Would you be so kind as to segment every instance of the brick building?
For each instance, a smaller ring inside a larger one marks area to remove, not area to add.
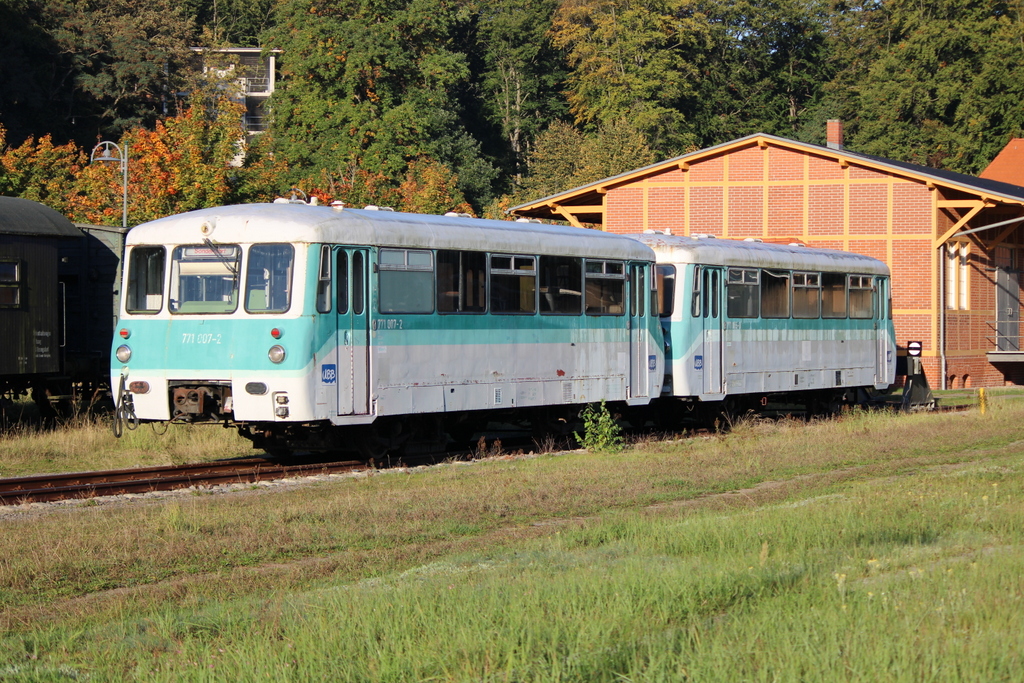
[[[892,270],[894,321],[899,346],[911,340],[923,342],[923,364],[932,386],[947,388],[1024,384],[1024,355],[1020,348],[1020,273],[1024,257],[1024,187],[994,179],[964,175],[853,152],[843,147],[841,124],[829,121],[829,145],[824,147],[764,134],[756,134],[608,178],[512,208],[513,215],[596,225],[609,232],[630,233],[653,230],[685,235],[702,233],[724,238],[790,239],[816,247],[842,249],[884,260]]]

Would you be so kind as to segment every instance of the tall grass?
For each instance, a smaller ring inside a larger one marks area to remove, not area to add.
[[[615,455],[584,454],[450,466],[327,483],[283,493],[190,497],[126,507],[104,505],[8,518],[0,543],[0,615],[9,632],[0,642],[1,679],[52,680],[71,675],[92,680],[441,680],[460,681],[1013,680],[1021,670],[1022,590],[1024,487],[1024,406],[998,405],[988,412],[944,415],[851,414],[842,421],[803,425],[742,420],[731,434],[653,443]]]

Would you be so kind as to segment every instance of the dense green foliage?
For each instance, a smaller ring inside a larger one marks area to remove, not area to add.
[[[246,178],[248,196],[272,195],[295,185],[329,199],[390,204],[412,210],[466,208],[496,216],[502,207],[758,131],[821,144],[829,117],[846,122],[846,144],[853,149],[966,173],[978,173],[1010,138],[1024,134],[1024,0],[956,0],[930,4],[915,0],[388,0],[185,0],[0,0],[0,39],[6,50],[0,65],[0,120],[10,152],[29,139],[60,149],[70,141],[87,152],[99,137],[135,136],[210,100],[186,60],[193,45],[281,48],[270,134],[265,137],[259,188]],[[68,164],[51,166],[57,179],[39,171],[0,183],[5,192],[42,197],[56,206],[67,204]]]

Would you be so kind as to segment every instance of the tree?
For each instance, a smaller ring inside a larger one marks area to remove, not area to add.
[[[498,126],[511,161],[508,169],[517,178],[522,174],[526,158],[537,135],[553,121],[567,113],[567,104],[559,91],[567,73],[561,53],[552,46],[549,31],[552,14],[556,6],[556,0],[483,0],[478,11],[477,43],[481,52],[480,83],[483,109],[488,120]]]
[[[31,136],[16,148],[6,148],[6,132],[0,126],[0,195],[16,196],[46,204],[61,213],[68,213],[68,198],[73,192],[77,177],[86,162],[85,154],[73,143],[56,146],[48,134],[37,141]]]
[[[485,199],[495,172],[480,156],[479,146],[461,125],[455,91],[470,81],[467,59],[452,42],[457,27],[468,19],[461,8],[445,0],[347,0],[331,4],[302,0],[288,0],[280,6],[278,27],[270,34],[273,46],[282,48],[288,56],[282,67],[284,77],[274,99],[274,130],[278,154],[290,164],[295,178],[327,172],[335,183],[358,171],[384,175],[400,185],[409,161],[426,155],[457,172],[461,189],[478,200]]]
[[[1019,5],[979,0],[956,0],[937,4],[892,0],[888,5],[888,25],[893,41],[871,65],[858,89],[857,107],[860,117],[850,141],[858,150],[940,168],[973,173],[984,167],[1010,136],[1024,133],[1024,111],[1019,107],[1024,90],[1024,30]]]

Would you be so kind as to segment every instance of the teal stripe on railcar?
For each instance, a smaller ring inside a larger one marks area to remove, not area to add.
[[[313,340],[311,317],[283,319],[275,316],[252,316],[223,319],[172,318],[150,319],[139,317],[123,320],[119,326],[130,330],[130,338],[124,342],[132,348],[133,354],[128,366],[133,370],[159,370],[174,374],[186,369],[222,374],[233,370],[256,371],[286,371],[294,373],[308,366]],[[279,364],[271,363],[267,351],[275,344],[283,345],[287,353],[285,360]],[[276,340],[270,333],[274,327],[282,331],[281,338]],[[111,361],[115,370],[123,365],[112,356]]]

